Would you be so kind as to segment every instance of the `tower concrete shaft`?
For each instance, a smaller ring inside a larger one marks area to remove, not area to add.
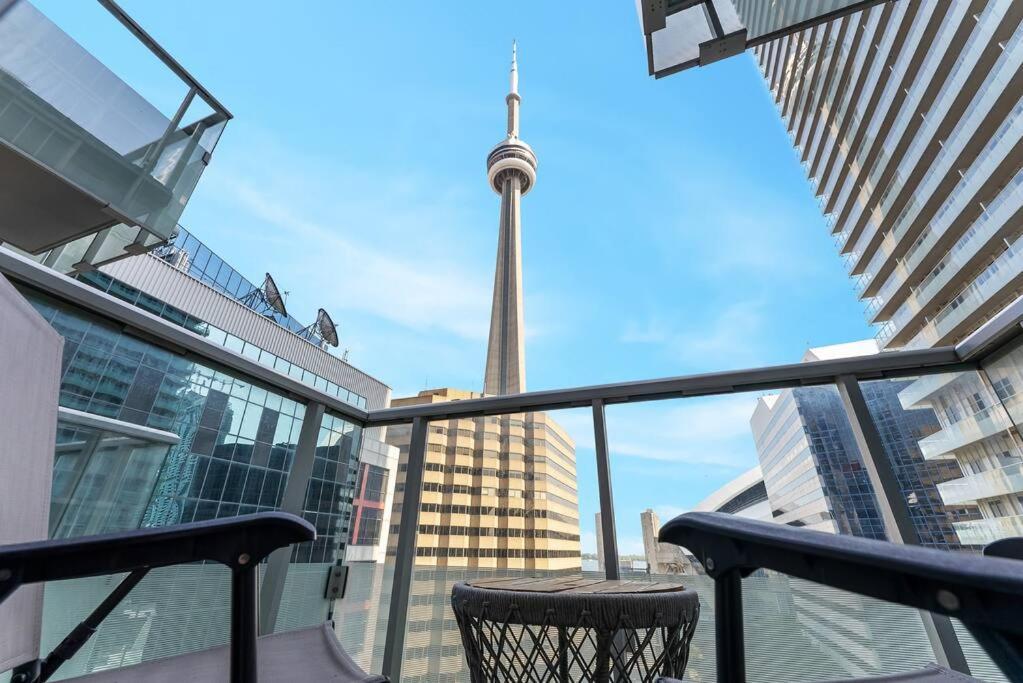
[[[487,159],[489,183],[501,199],[499,234],[491,319],[484,384],[484,393],[492,395],[514,394],[526,391],[521,243],[520,200],[535,184],[537,160],[534,153],[527,144],[519,139],[519,111],[518,78],[516,49],[514,44],[510,78],[510,91],[506,98],[508,110],[506,138],[493,149]]]

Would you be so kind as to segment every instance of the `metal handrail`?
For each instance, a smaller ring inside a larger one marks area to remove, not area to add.
[[[632,403],[745,392],[772,390],[834,383],[838,376],[851,376],[864,380],[905,377],[977,369],[976,361],[964,361],[953,346],[927,349],[886,352],[865,356],[711,373],[515,394],[373,410],[367,412],[366,427],[410,423],[417,418],[437,420],[586,407],[598,398],[606,404]]]
[[[144,29],[113,0],[96,0],[124,26],[163,63],[201,97],[212,108],[223,115],[225,121],[233,118],[233,114],[197,80]]]

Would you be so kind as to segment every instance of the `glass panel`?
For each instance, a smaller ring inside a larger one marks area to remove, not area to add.
[[[21,293],[68,338],[61,381],[61,404],[176,433],[180,440],[175,446],[154,446],[138,439],[62,425],[58,435],[53,491],[53,536],[61,537],[204,520],[279,508],[306,407],[270,390],[166,351],[126,334],[103,320],[27,289]],[[155,572],[102,625],[78,658],[82,673],[184,652],[226,642],[229,589],[217,578],[204,574],[217,569],[198,566]],[[112,589],[116,576],[47,585],[43,637],[44,648],[68,633],[65,616],[78,621],[99,602],[96,591]],[[299,570],[287,585],[289,605],[320,604],[319,613],[298,606],[294,609],[323,621],[329,607],[323,596],[325,568],[313,592]],[[318,499],[315,523],[320,527],[320,518],[342,517],[351,492],[335,486],[330,497]],[[325,546],[342,541],[348,528],[340,525],[336,534],[319,528]],[[333,563],[334,553],[323,551],[320,563]]]
[[[193,564],[154,569],[133,589],[104,621],[100,628],[76,655],[60,667],[59,678],[80,676],[91,672],[135,664],[154,659],[226,644],[229,638],[230,600],[230,569],[218,564]],[[41,650],[48,653],[105,598],[125,574],[47,583],[45,588]]]
[[[169,446],[83,426],[60,422],[58,426],[50,512],[50,537],[64,538],[137,529],[144,514]]]
[[[574,412],[536,413],[435,422],[430,424],[406,636],[402,680],[462,680],[468,678],[460,635],[449,607],[452,583],[488,577],[580,576],[583,562],[580,546],[580,507],[573,436],[579,423],[592,432],[587,414]],[[402,518],[411,425],[388,426],[386,437],[397,461],[397,477],[385,477],[382,468],[364,468],[357,479],[356,498],[358,506],[356,536],[364,533],[363,524],[375,524],[380,498],[384,499],[381,524],[385,524],[389,487],[394,486],[388,533],[386,563],[350,562],[348,593],[338,606],[334,621],[342,644],[362,666],[371,671],[380,671],[397,540]],[[398,405],[429,401],[428,392],[419,396],[395,401]],[[439,390],[452,399],[469,393],[453,390]],[[368,549],[354,544],[348,548],[349,557]],[[592,459],[582,467],[593,477]]]
[[[621,571],[623,579],[678,583],[699,593],[701,610],[685,680],[713,680],[716,676],[714,637],[714,589],[701,564],[686,549],[656,540],[661,523],[687,511],[714,511],[826,532],[884,539],[886,534],[874,494],[837,389],[831,386],[790,389],[768,394],[746,394],[608,407],[608,426]],[[919,612],[761,570],[743,581],[747,672],[750,681],[819,681],[913,671],[935,660]],[[871,407],[908,433],[927,432],[912,411],[902,411],[898,401],[898,386],[865,389]]]

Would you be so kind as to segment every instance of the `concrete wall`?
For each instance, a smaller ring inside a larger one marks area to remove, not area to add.
[[[48,535],[48,519],[56,429],[59,386],[63,340],[1,274],[0,276],[0,474],[0,545],[46,539]],[[0,606],[0,672],[38,656],[42,602],[42,585],[21,587]]]

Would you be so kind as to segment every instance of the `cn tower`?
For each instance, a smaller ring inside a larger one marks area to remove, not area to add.
[[[487,156],[488,181],[493,190],[501,197],[499,234],[491,319],[483,393],[491,396],[526,392],[520,215],[520,200],[535,186],[537,159],[530,146],[519,138],[519,112],[521,99],[518,93],[517,49],[513,42],[510,76],[510,91],[506,97],[507,111],[507,135]]]

